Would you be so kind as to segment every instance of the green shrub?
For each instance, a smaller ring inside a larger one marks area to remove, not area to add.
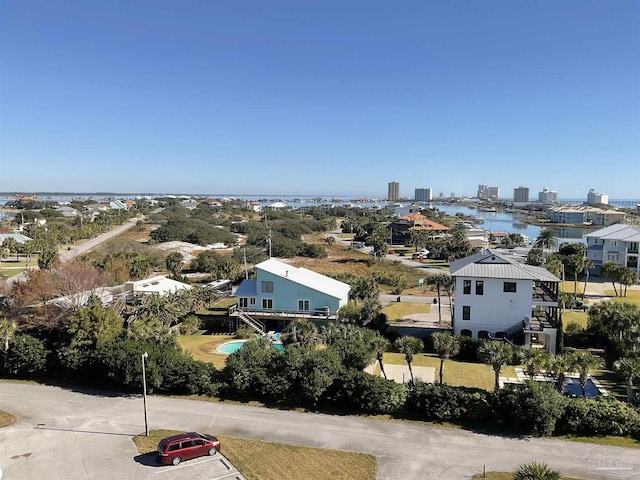
[[[328,395],[330,401],[341,407],[360,412],[389,414],[398,410],[404,405],[406,397],[406,389],[405,385],[360,371],[350,370],[341,374],[335,381]]]
[[[543,436],[548,436],[553,434],[558,420],[564,412],[565,398],[557,392],[552,382],[538,382],[530,381],[524,384],[508,384],[494,394],[494,412],[496,416],[496,420],[504,425],[511,431],[526,434],[531,434]]]
[[[559,423],[562,427],[562,433],[591,436],[599,436],[614,435],[625,436],[630,435],[640,438],[640,413],[629,404],[610,398],[600,397],[592,400],[578,399],[568,399],[564,413]]]
[[[191,335],[198,330],[200,326],[200,322],[199,318],[195,315],[188,315],[180,324],[179,328],[180,334],[185,335]]]
[[[244,339],[253,338],[255,333],[255,332],[252,328],[248,327],[239,327],[236,331],[234,335],[234,338],[239,339]]]
[[[454,387],[446,385],[436,385],[416,380],[408,389],[406,405],[407,409],[421,419],[442,422],[451,422],[487,419],[490,413],[488,399],[491,394],[485,390],[465,387]]]
[[[42,341],[27,334],[18,334],[13,339],[7,355],[5,373],[20,378],[29,378],[36,377],[42,374],[46,371],[47,359],[49,352]]]
[[[552,469],[543,463],[534,462],[521,465],[517,468],[514,476],[514,480],[560,480],[560,473],[556,470]]]
[[[471,337],[461,336],[457,336],[460,342],[460,350],[458,354],[454,357],[456,360],[470,362],[478,362],[478,354],[477,352],[480,345],[480,340]]]

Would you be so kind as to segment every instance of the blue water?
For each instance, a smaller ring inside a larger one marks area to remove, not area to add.
[[[232,341],[219,346],[217,350],[222,353],[229,354],[235,353],[237,351],[247,342],[245,341]],[[273,348],[280,351],[284,351],[287,349],[281,344],[272,344]]]
[[[563,393],[568,396],[582,397],[582,391],[578,379],[574,378],[566,378],[564,384]],[[585,391],[587,398],[593,398],[599,396],[601,394],[598,388],[591,379],[587,379],[585,386]]]

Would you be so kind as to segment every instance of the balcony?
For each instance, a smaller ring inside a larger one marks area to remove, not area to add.
[[[524,324],[524,328],[525,332],[533,332],[537,331],[539,332],[548,329],[557,328],[558,324],[557,320],[552,313],[541,309],[533,309],[531,317],[529,320],[525,320]]]
[[[302,318],[312,320],[336,320],[337,316],[337,312],[333,312],[327,307],[320,308],[313,310],[274,309],[264,309],[253,306],[242,308],[242,311],[254,317],[267,319],[271,318],[276,319],[292,320],[296,318]],[[232,305],[229,309],[229,317],[238,317],[240,312],[236,305]]]
[[[532,299],[534,303],[548,303],[557,304],[558,299],[557,288],[557,284],[553,284],[552,287],[545,283],[536,283],[533,287]]]

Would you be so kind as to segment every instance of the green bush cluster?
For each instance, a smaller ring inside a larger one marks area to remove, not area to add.
[[[573,434],[583,436],[603,436],[607,435],[640,437],[640,411],[632,405],[610,398],[600,398],[592,400],[563,397],[550,382],[531,382],[509,385],[495,393],[462,387],[440,386],[417,381],[408,388],[406,404],[407,411],[418,418],[430,421],[464,423],[482,421],[501,425],[510,432],[540,436],[548,436],[556,434]]]

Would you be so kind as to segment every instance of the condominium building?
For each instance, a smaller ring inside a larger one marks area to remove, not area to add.
[[[399,183],[394,181],[388,183],[388,201],[396,201],[400,198],[399,191]]]
[[[557,203],[557,192],[551,190],[547,188],[544,188],[538,195],[538,201],[541,203],[546,204],[553,203]]]
[[[596,270],[598,271],[604,263],[611,262],[633,269],[636,273],[640,275],[639,249],[640,241],[640,227],[626,224],[615,224],[603,229],[586,234],[587,246],[586,252],[587,256],[594,264]]]
[[[415,191],[414,200],[418,202],[428,202],[432,200],[432,189],[430,188],[416,188]]]
[[[587,196],[587,202],[589,205],[600,204],[608,204],[609,200],[608,199],[608,195],[604,193],[596,193],[594,189],[590,189]]]
[[[478,186],[477,198],[495,199],[499,199],[499,187],[494,187],[483,185]]]
[[[516,188],[514,188],[513,198],[513,202],[516,203],[525,203],[529,202],[529,188],[527,187],[520,186]]]

